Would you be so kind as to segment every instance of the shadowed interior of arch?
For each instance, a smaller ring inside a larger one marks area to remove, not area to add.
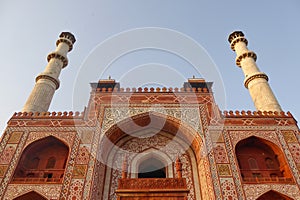
[[[284,156],[280,149],[274,144],[259,138],[253,136],[240,141],[236,146],[236,153],[238,162],[240,169],[241,174],[243,181],[248,182],[292,182],[291,173],[288,167]]]
[[[153,157],[152,157],[145,160],[141,163],[140,164],[138,168],[138,178],[166,178],[166,168],[163,163],[159,160]]]
[[[63,177],[64,173],[65,166],[67,161],[69,152],[69,148],[62,142],[58,139],[52,136],[50,136],[34,142],[27,146],[23,152],[19,161],[13,177],[12,182],[17,183],[24,183],[22,182],[31,183],[35,183],[42,182],[46,183],[57,182],[61,182]]]
[[[270,199],[275,200],[293,200],[293,199],[286,196],[275,191],[271,190],[272,191],[269,191],[260,196],[257,200],[272,200]]]
[[[37,193],[33,191],[32,191],[30,192],[29,192],[25,194],[15,198],[12,200],[47,200],[47,199]]]

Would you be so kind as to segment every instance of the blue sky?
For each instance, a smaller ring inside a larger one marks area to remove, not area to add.
[[[230,48],[227,39],[231,31],[242,30],[249,42],[248,48],[258,55],[257,63],[260,69],[269,76],[269,82],[284,111],[291,111],[297,120],[300,116],[299,96],[298,87],[300,83],[299,73],[300,67],[298,62],[300,41],[300,27],[299,23],[300,15],[300,2],[296,0],[284,1],[248,1],[244,3],[236,0],[220,1],[190,1],[164,0],[142,1],[138,0],[82,1],[9,1],[1,0],[0,5],[0,40],[1,46],[0,51],[1,69],[0,78],[0,106],[1,110],[0,121],[0,131],[3,132],[6,123],[13,113],[21,110],[34,85],[35,76],[42,72],[47,64],[46,57],[50,52],[55,50],[55,43],[61,31],[71,31],[75,36],[77,41],[72,52],[68,55],[69,65],[62,72],[60,77],[61,85],[55,94],[49,111],[66,111],[75,110],[82,111],[87,104],[89,95],[89,82],[93,82],[104,76],[110,75],[117,80],[121,80],[121,84],[125,87],[129,85],[146,86],[153,77],[152,85],[174,86],[181,87],[184,80],[198,73],[193,70],[193,65],[177,55],[157,48],[153,49],[142,49],[123,55],[109,65],[109,69],[102,74],[104,66],[100,66],[103,54],[99,55],[99,60],[95,56],[93,67],[87,72],[84,80],[78,78],[87,69],[85,65],[93,53],[108,39],[130,30],[141,29],[148,27],[154,27],[175,32],[197,43],[202,49],[199,57],[203,62],[197,68],[204,71],[214,71],[219,73],[216,81],[213,77],[202,77],[209,81],[215,81],[215,86],[220,85],[224,91],[221,96],[216,99],[222,110],[255,110],[248,92],[243,85],[243,73],[235,64],[235,54]],[[83,84],[85,89],[78,95],[73,96],[79,82]],[[197,51],[188,52],[197,55]],[[210,58],[210,62],[205,62],[206,58]],[[129,42],[137,42],[132,38]],[[166,41],[171,40],[166,36]],[[119,47],[125,44],[119,43]],[[146,34],[145,40],[149,39]],[[148,81],[142,82],[143,78]]]

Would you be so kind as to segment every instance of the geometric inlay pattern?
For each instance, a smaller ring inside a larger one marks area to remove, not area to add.
[[[83,179],[73,179],[71,183],[70,190],[69,189],[70,193],[68,196],[68,199],[71,200],[81,200],[82,198],[81,199],[82,195],[82,192],[84,181]]]
[[[16,149],[16,145],[7,145],[4,150],[0,156],[0,164],[9,164],[14,154]]]
[[[74,137],[76,133],[74,132],[30,132],[27,140],[25,146],[26,146],[34,141],[44,138],[48,136],[53,136],[61,140],[65,143],[69,145],[70,147],[73,142],[74,138]]]
[[[240,141],[251,136],[255,136],[259,138],[263,138],[264,139],[272,142],[278,146],[278,147],[282,147],[281,146],[280,142],[279,142],[275,131],[231,131],[229,132],[233,147]]]
[[[165,105],[168,107],[164,107],[164,104],[159,104],[159,106],[145,107],[132,107],[137,105],[132,105],[129,108],[127,104],[125,107],[118,106],[117,108],[111,107],[113,108],[106,108],[105,110],[103,122],[102,127],[102,131],[103,133],[110,129],[112,126],[125,119],[127,119],[133,116],[149,112],[153,112],[160,113],[164,115],[176,118],[181,120],[192,127],[197,131],[200,125],[200,119],[199,108],[197,107],[187,107],[183,104],[177,105],[179,104],[175,104],[176,107],[170,107],[170,104]],[[190,106],[189,104],[186,105]]]
[[[223,199],[228,200],[236,200],[238,199],[237,194],[236,192],[234,183],[232,178],[220,178],[221,185],[222,191]]]
[[[23,133],[24,132],[12,132],[10,137],[8,143],[18,143]]]
[[[3,177],[8,167],[8,165],[0,165],[0,177]]]
[[[298,143],[297,139],[293,131],[281,131],[284,138],[287,143]]]
[[[222,134],[222,132],[220,131],[212,131],[210,130],[209,132],[211,139],[213,143],[217,143],[218,142],[223,143],[224,141]]]
[[[73,174],[73,178],[78,179],[82,179],[84,178],[86,173],[87,165],[75,165],[74,167]]]
[[[76,164],[88,164],[89,160],[90,151],[90,147],[85,146],[87,145],[81,146],[80,144],[80,148],[77,155],[76,160]]]
[[[93,138],[93,133],[94,135],[93,131],[86,131],[82,132],[80,136],[81,142],[81,143],[85,144],[83,143],[91,143]]]
[[[300,199],[300,192],[298,187],[296,186],[298,185],[280,184],[244,184],[243,186],[247,200],[255,200],[263,194],[271,190],[273,190],[288,196],[296,200]]]
[[[224,176],[222,177],[227,176],[231,176],[231,172],[229,164],[217,164],[218,172],[219,176]]]
[[[229,163],[227,155],[225,148],[225,145],[223,144],[219,144],[221,143],[217,144],[216,148],[215,146],[214,149],[215,159],[216,163]]]
[[[295,143],[291,143],[289,144],[288,144],[290,151],[296,163],[300,163],[300,145]]]
[[[9,184],[7,190],[5,194],[4,200],[11,200],[17,197],[32,191],[35,191],[40,194],[49,199],[58,199],[61,188],[61,184],[19,184],[21,185],[15,184]]]

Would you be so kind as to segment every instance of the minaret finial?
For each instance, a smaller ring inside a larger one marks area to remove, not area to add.
[[[48,55],[47,60],[48,60],[48,64],[43,72],[36,77],[36,83],[22,110],[24,112],[47,112],[54,94],[55,90],[59,88],[60,83],[58,78],[60,74],[62,68],[66,67],[68,63],[67,54],[70,50],[71,51],[76,40],[75,39],[74,35],[68,32],[62,32],[59,37],[56,43],[56,50]]]
[[[235,31],[229,35],[228,41],[229,41],[232,50],[236,52],[237,55],[236,60],[236,65],[242,68],[245,76],[244,85],[248,89],[257,110],[264,111],[276,111],[280,112],[282,110],[279,104],[268,83],[268,76],[264,73],[260,71],[256,64],[257,55],[253,51],[249,51],[247,47],[248,42],[244,35],[242,31]]]

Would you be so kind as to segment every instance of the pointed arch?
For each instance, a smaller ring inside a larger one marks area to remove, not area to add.
[[[150,157],[139,164],[138,169],[138,178],[166,178],[166,166],[160,160],[155,157]]]
[[[48,198],[44,197],[38,193],[34,191],[31,191],[27,193],[13,199],[14,200],[34,200],[32,199],[37,200],[48,200],[46,199]]]
[[[153,157],[164,163],[171,165],[165,170],[168,174],[168,178],[175,178],[174,163],[176,159],[176,155],[172,152],[167,159],[160,153],[158,157],[154,154],[156,145],[163,151],[168,148],[179,149],[181,153],[186,155],[184,165],[188,166],[185,171],[192,170],[185,174],[189,181],[188,185],[196,199],[201,198],[201,185],[205,185],[202,187],[207,187],[207,185],[212,183],[205,181],[200,182],[198,170],[200,161],[202,155],[203,145],[201,134],[194,129],[197,127],[192,127],[188,124],[174,117],[154,112],[146,112],[125,119],[113,125],[106,131],[101,139],[99,147],[99,158],[106,166],[104,184],[106,188],[111,187],[108,185],[115,185],[118,181],[118,177],[120,178],[123,165],[122,164],[126,154],[130,154],[127,164],[127,168],[129,171],[128,178],[138,178],[138,166],[149,158]],[[103,193],[103,199],[108,199],[110,195],[114,193],[115,187]],[[147,143],[147,148],[142,147],[140,141]],[[139,155],[147,152],[149,157]],[[117,178],[115,174],[120,174]],[[151,142],[145,142],[149,139]],[[135,166],[135,169],[130,168]],[[134,170],[135,175],[132,174]],[[127,153],[132,152],[133,154]],[[148,152],[148,147],[150,147]]]
[[[138,154],[133,158],[131,162],[130,169],[131,177],[133,178],[137,178],[140,171],[140,167],[142,163],[148,160],[155,159],[162,163],[160,164],[163,165],[165,169],[165,174],[166,178],[173,178],[173,171],[172,164],[173,162],[171,158],[166,154],[165,153],[154,148],[150,148]],[[159,168],[160,167],[156,168],[159,169]]]
[[[269,191],[263,194],[258,198],[256,199],[259,200],[269,200],[271,199],[278,200],[276,199],[281,200],[293,200],[293,199],[276,191],[272,190]]]
[[[125,119],[113,125],[109,125],[110,127],[104,134],[100,142],[99,158],[101,162],[106,163],[105,177],[104,182],[104,190],[109,192],[104,192],[103,197],[105,199],[110,198],[110,195],[114,194],[115,189],[109,189],[110,185],[115,185],[121,177],[121,173],[123,166],[122,164],[126,154],[129,154],[128,158],[127,167],[129,173],[126,177],[131,178],[138,178],[138,172],[140,164],[152,158],[156,159],[167,166],[166,172],[167,178],[176,178],[174,167],[174,163],[178,154],[183,155],[185,176],[188,180],[188,187],[191,192],[191,196],[195,196],[196,199],[200,199],[201,195],[200,184],[206,186],[213,183],[206,181],[200,182],[198,170],[200,161],[202,155],[203,145],[201,134],[196,131],[197,127],[193,127],[177,118],[159,113],[153,112],[145,112]],[[166,157],[161,153],[165,152]],[[170,148],[175,150],[170,150]],[[144,153],[147,155],[142,155]]]
[[[102,144],[101,145],[103,149],[112,149],[114,145],[118,143],[121,139],[129,135],[133,136],[137,133],[147,130],[152,129],[158,131],[162,131],[170,133],[173,137],[177,137],[189,144],[194,152],[198,152],[202,150],[203,144],[202,139],[195,129],[189,125],[174,117],[169,116],[159,113],[151,111],[143,113],[127,118],[118,123],[113,125],[110,129],[105,132],[105,137],[101,140]],[[106,160],[108,155],[104,151],[101,159]],[[200,153],[196,153],[196,160],[200,159]],[[138,137],[141,135],[135,135]]]
[[[64,174],[64,171],[69,154],[69,147],[65,143],[53,136],[49,136],[33,142],[26,147],[23,151],[17,166],[13,177],[12,182],[16,182],[23,183],[23,182],[30,183],[28,182],[34,183],[43,182],[47,183],[56,182],[61,182]]]
[[[280,148],[275,144],[271,142],[261,138],[255,136],[251,136],[240,141],[236,144],[235,151],[243,181],[248,182],[292,182],[292,178],[291,173],[284,155]]]

